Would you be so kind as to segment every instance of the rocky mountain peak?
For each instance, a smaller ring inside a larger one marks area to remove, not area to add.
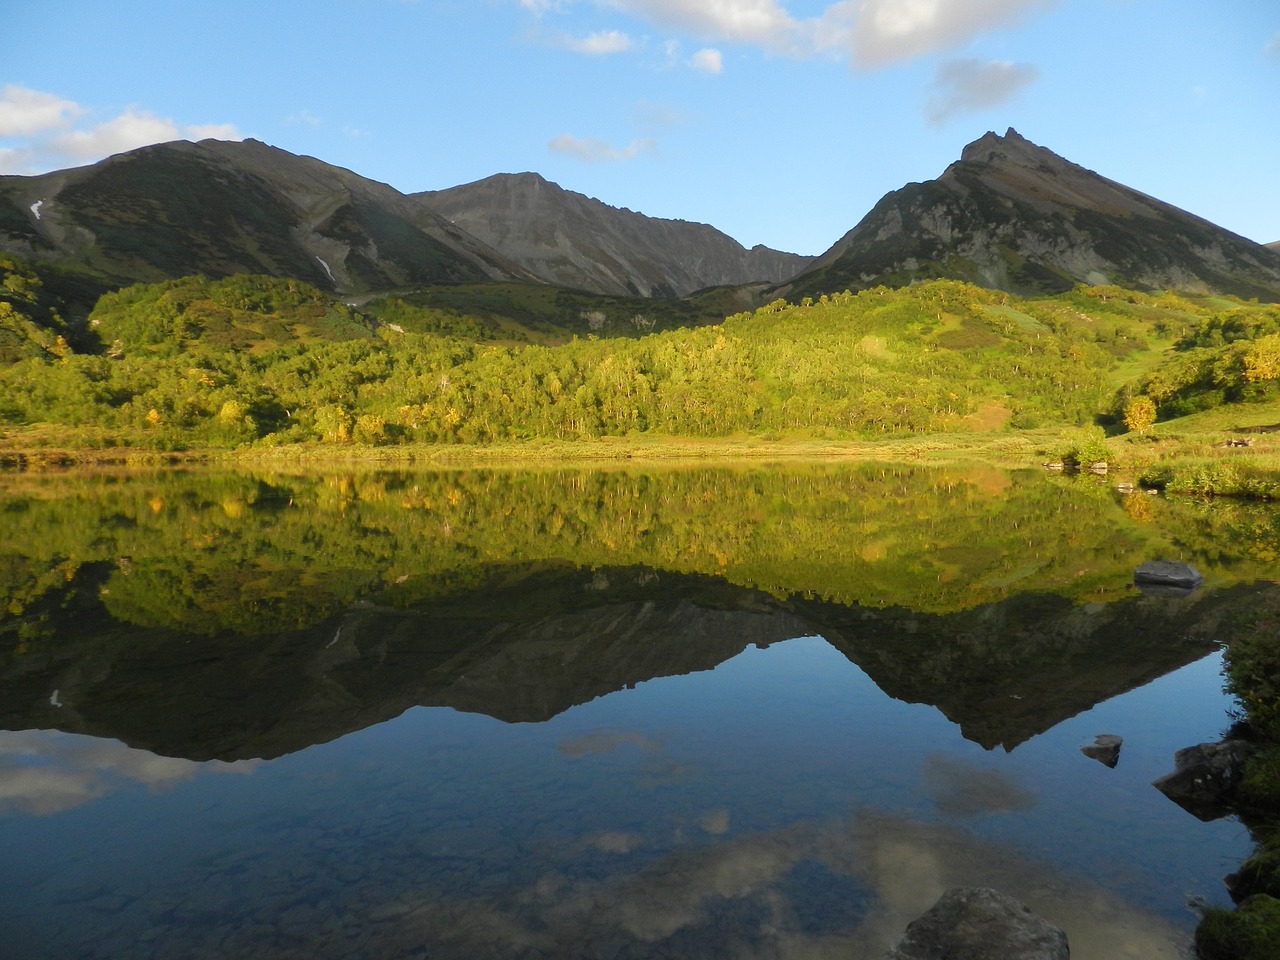
[[[1064,291],[1075,283],[1116,284],[1133,288],[1220,292],[1280,301],[1280,257],[1272,250],[1069,161],[1009,129],[1004,136],[991,132],[969,144],[937,180],[909,185],[885,196],[872,211],[801,276],[777,291],[785,296],[808,295],[947,276],[1022,294]]]
[[[1046,156],[1055,157],[1050,151],[1033,143],[1020,135],[1013,127],[1009,127],[1003,137],[992,130],[964,147],[961,154],[961,162],[976,162],[993,163],[1003,160],[1014,162],[1033,160],[1039,160]]]

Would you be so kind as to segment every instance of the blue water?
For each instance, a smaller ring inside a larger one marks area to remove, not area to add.
[[[414,708],[395,719],[276,760],[204,764],[158,757],[108,741],[51,732],[0,733],[0,937],[6,957],[415,957],[879,956],[947,886],[989,884],[1015,896],[1068,931],[1074,957],[1178,957],[1196,920],[1187,899],[1226,902],[1220,878],[1250,851],[1249,837],[1234,820],[1201,824],[1151,787],[1179,747],[1219,737],[1227,719],[1218,656],[1211,656],[1072,718],[1006,753],[971,744],[936,708],[892,700],[824,640],[812,636],[747,650],[711,671],[652,680],[568,710],[547,722],[512,724],[442,708]],[[1104,731],[1125,737],[1119,765],[1110,770],[1078,750]]]

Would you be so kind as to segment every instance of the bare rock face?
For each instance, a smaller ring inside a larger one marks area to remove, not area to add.
[[[1060,929],[1034,914],[1021,903],[992,889],[960,887],[948,890],[929,911],[910,924],[902,941],[885,956],[882,960],[1069,960],[1070,953],[1066,936]]]

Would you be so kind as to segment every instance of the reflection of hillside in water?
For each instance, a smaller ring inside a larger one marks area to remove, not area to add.
[[[807,634],[822,635],[894,697],[936,705],[977,743],[1010,747],[1099,702],[1203,656],[1234,612],[1274,600],[1275,586],[1210,589],[1183,600],[1141,597],[1131,586],[1132,567],[1176,538],[1184,555],[1200,529],[1159,502],[1135,521],[1106,489],[996,471],[876,467],[685,471],[653,474],[584,472],[431,474],[258,480],[236,475],[163,475],[17,485],[0,516],[10,616],[0,624],[0,722],[9,729],[47,727],[112,737],[169,756],[227,759],[279,756],[395,716],[414,705],[444,705],[512,721],[535,721],[652,677],[709,669],[747,647]],[[1256,543],[1210,541],[1210,581],[1252,573]]]

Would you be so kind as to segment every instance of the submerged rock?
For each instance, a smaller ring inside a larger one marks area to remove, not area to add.
[[[1231,812],[1231,801],[1242,774],[1244,764],[1255,748],[1250,744],[1240,740],[1225,740],[1218,743],[1205,743],[1181,749],[1175,753],[1175,770],[1153,782],[1153,786],[1193,815],[1206,822],[1219,818]]]
[[[902,940],[882,960],[1041,960],[1070,960],[1066,934],[1019,902],[990,888],[957,887],[947,891],[930,910],[910,924]]]
[[[1085,755],[1102,763],[1112,769],[1117,765],[1123,740],[1119,735],[1107,734],[1101,734],[1096,736],[1094,743],[1080,748]]]

